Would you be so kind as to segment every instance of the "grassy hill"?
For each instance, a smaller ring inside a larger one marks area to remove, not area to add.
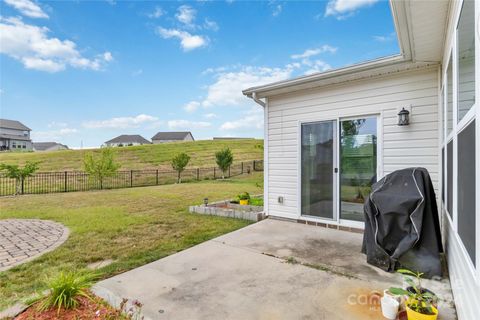
[[[254,160],[263,159],[263,140],[256,140],[209,140],[189,142],[182,142],[114,148],[116,161],[121,164],[121,170],[147,169],[171,169],[170,161],[174,155],[181,152],[185,152],[191,156],[189,167],[202,167],[215,165],[215,152],[227,146],[232,150],[234,157],[234,162],[238,162],[244,160]],[[84,155],[89,152],[99,153],[101,149],[93,149],[89,150],[67,150],[47,152],[38,152],[0,153],[0,163],[13,164],[22,164],[28,161],[40,161],[40,171],[56,171],[83,170],[83,163]]]

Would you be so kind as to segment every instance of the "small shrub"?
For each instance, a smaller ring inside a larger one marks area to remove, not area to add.
[[[79,304],[78,298],[83,296],[84,297],[91,298],[89,295],[87,290],[93,283],[94,276],[91,274],[82,274],[71,272],[63,273],[63,272],[54,278],[48,281],[49,293],[39,304],[39,310],[44,311],[53,308],[57,308],[58,313],[62,309],[73,309]]]
[[[264,202],[263,198],[251,198],[250,201],[250,205],[255,206],[263,206],[264,204]]]
[[[216,162],[218,166],[222,171],[222,180],[223,178],[224,180],[226,171],[227,171],[233,162],[233,155],[231,151],[227,146],[226,148],[222,149],[222,150],[215,153],[216,161]]]
[[[23,168],[20,168],[19,165],[0,164],[0,171],[6,171],[5,176],[12,179],[15,179],[16,187],[15,194],[19,194],[21,191],[22,181],[26,178],[34,174],[38,170],[38,166],[39,162],[33,162],[27,161]]]
[[[105,178],[115,175],[119,169],[120,165],[115,162],[113,151],[110,147],[102,149],[100,157],[95,157],[93,153],[91,152],[85,155],[84,162],[84,170],[88,173],[91,178],[96,178],[100,183],[100,188],[103,189],[103,183]]]
[[[175,156],[171,161],[172,168],[177,171],[177,183],[181,183],[181,174],[184,170],[190,160],[190,156],[185,153],[180,153]]]
[[[240,194],[237,196],[238,200],[250,200],[250,196],[248,192],[243,192],[245,193]]]

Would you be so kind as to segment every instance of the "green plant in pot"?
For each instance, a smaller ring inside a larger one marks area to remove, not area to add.
[[[238,195],[238,197],[240,205],[247,205],[249,204],[250,196],[248,192],[244,192],[244,193]]]
[[[405,281],[409,286],[405,289],[392,287],[388,290],[395,295],[402,295],[407,296],[406,306],[407,314],[409,320],[433,320],[437,319],[438,313],[437,307],[438,298],[434,293],[427,289],[422,287],[421,280],[423,273],[419,272],[415,272],[405,269],[399,269],[398,272],[405,275]]]

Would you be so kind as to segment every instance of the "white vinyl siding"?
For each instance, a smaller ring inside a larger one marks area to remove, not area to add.
[[[335,119],[345,117],[368,115],[380,115],[380,122],[382,126],[379,131],[382,150],[379,153],[379,171],[387,174],[395,170],[409,167],[418,166],[427,167],[438,194],[438,148],[439,144],[438,129],[438,68],[425,69],[403,72],[375,78],[315,89],[304,90],[283,95],[269,97],[267,110],[268,170],[268,214],[290,218],[298,218],[299,207],[298,198],[298,169],[299,165],[298,146],[298,136],[299,122]],[[411,106],[411,125],[402,127],[397,125],[397,114],[401,108]],[[278,196],[284,196],[284,204],[278,204]]]

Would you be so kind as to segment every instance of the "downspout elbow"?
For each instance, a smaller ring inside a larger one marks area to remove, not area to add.
[[[258,104],[265,108],[266,104],[265,102],[257,98],[256,93],[257,92],[253,92],[252,95],[252,99]]]

